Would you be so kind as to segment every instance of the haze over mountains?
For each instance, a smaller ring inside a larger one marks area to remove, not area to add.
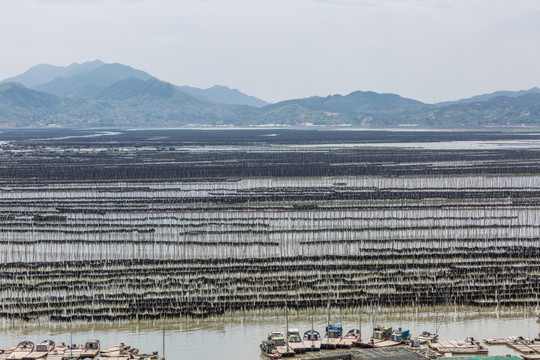
[[[320,125],[374,127],[412,126],[458,127],[540,125],[540,89],[536,88],[514,92],[502,91],[450,102],[427,104],[393,94],[380,94],[368,91],[356,91],[350,94],[289,100],[274,104],[268,104],[264,101],[227,87],[217,85],[208,89],[174,85],[160,80],[145,72],[120,64],[107,64],[99,60],[62,67],[42,64],[31,68],[27,72],[0,82],[0,127],[146,127],[288,125]]]

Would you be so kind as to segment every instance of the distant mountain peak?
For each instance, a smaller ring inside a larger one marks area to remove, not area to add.
[[[45,64],[41,64],[34,66],[22,74],[4,80],[0,83],[17,82],[28,88],[61,96],[77,99],[94,97],[116,82],[130,78],[137,78],[141,80],[147,80],[155,77],[145,72],[120,63],[106,63],[99,59],[81,63],[74,62],[67,66],[57,66]],[[183,93],[204,101],[234,105],[245,105],[257,107],[266,106],[266,102],[255,97],[247,95],[236,89],[232,89],[223,85],[216,85],[207,89],[202,89],[186,86],[175,87]]]
[[[73,63],[67,66],[57,66],[46,64],[35,65],[25,72],[19,75],[1,81],[2,83],[7,82],[18,82],[27,87],[32,88],[51,81],[59,77],[69,77],[81,72],[88,71],[98,68],[105,64],[100,60],[95,60],[87,62],[81,64],[77,63]]]
[[[491,99],[503,96],[510,97],[517,97],[531,93],[540,93],[540,88],[534,86],[532,89],[526,90],[511,91],[507,90],[502,91],[498,91],[491,93],[473,96],[474,97],[460,99],[455,101],[449,101],[441,102],[433,104],[440,107],[443,106],[458,104],[462,104],[479,102],[483,102],[491,100]]]
[[[245,105],[257,107],[262,107],[269,104],[267,102],[252,96],[245,94],[238,90],[222,85],[215,85],[206,89],[201,89],[188,86],[178,86],[179,90],[185,93],[201,100],[234,105]]]

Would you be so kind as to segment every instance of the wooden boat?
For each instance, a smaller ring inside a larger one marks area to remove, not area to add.
[[[24,342],[20,342],[17,346],[6,359],[9,360],[21,360],[28,355],[33,352],[35,345],[33,342],[29,341],[22,341]]]
[[[99,358],[114,358],[128,356],[129,358],[130,354],[131,346],[122,344],[109,348],[99,350]]]
[[[444,354],[448,353],[455,354],[488,354],[488,349],[481,345],[478,341],[471,337],[464,340],[465,341],[453,340],[438,340],[434,342],[428,344],[429,347],[439,352]]]
[[[273,359],[282,359],[282,358],[273,340],[268,340],[262,342],[259,347],[260,347],[262,355],[268,358]]]
[[[80,358],[80,355],[84,349],[82,345],[77,346],[76,344],[70,344],[72,345],[67,345],[64,351],[64,354],[63,359],[76,359]]]
[[[60,360],[64,359],[65,349],[66,351],[66,346],[64,345],[60,345],[62,346],[57,346],[51,351],[47,354],[47,356],[46,360]]]
[[[526,354],[540,354],[540,333],[537,338],[530,340],[521,336],[514,336],[506,338],[483,339],[484,343],[491,345],[498,345],[502,344],[507,346],[521,353]]]
[[[540,354],[536,354],[532,355],[530,354],[526,354],[528,355],[521,355],[524,360],[540,360]]]
[[[99,353],[101,354],[99,355],[116,352],[128,351],[131,347],[128,345],[124,345],[124,343],[122,343],[120,344],[110,348],[105,349],[101,349]]]
[[[396,346],[401,344],[410,339],[410,334],[409,330],[402,330],[400,327],[398,330],[394,330],[391,334],[389,338],[385,335],[383,339],[381,340],[374,341],[372,347],[377,348],[382,348]]]
[[[309,330],[304,333],[303,339],[304,345],[305,346],[307,351],[320,351],[321,347],[321,337],[319,332],[314,330]]]
[[[83,351],[82,351],[80,356],[83,358],[92,358],[96,357],[99,353],[100,349],[100,341],[98,340],[88,340],[85,345]]]
[[[55,342],[51,340],[46,340],[37,344],[32,352],[24,357],[23,356],[23,360],[32,360],[45,358],[55,347]]]
[[[357,329],[351,329],[353,330],[349,330],[347,334],[339,341],[336,347],[341,348],[350,348],[352,347],[354,342],[361,341],[361,331]]]
[[[0,350],[0,359],[6,359],[9,355],[10,354],[15,350],[17,346],[12,346],[12,347],[1,349]]]
[[[288,329],[287,334],[287,342],[290,347],[298,354],[304,353],[306,352],[306,348],[302,341],[300,337],[299,330],[297,329]]]
[[[0,349],[0,360],[6,360],[7,358],[12,352],[16,347],[17,346],[13,346],[9,348]]]
[[[326,333],[321,343],[321,349],[335,349],[337,345],[342,338],[343,334],[343,330],[341,324],[329,324],[326,328]]]
[[[368,340],[353,341],[353,346],[365,348],[382,347],[379,345],[385,345],[386,342],[389,341],[392,335],[392,327],[378,325],[374,327],[372,337]]]
[[[270,340],[274,342],[277,349],[279,353],[282,357],[294,356],[296,354],[294,350],[286,343],[282,332],[270,332],[269,331],[267,340]]]
[[[423,331],[420,335],[415,337],[414,340],[418,340],[421,344],[423,344],[435,341],[438,339],[438,334],[434,334],[427,331]]]

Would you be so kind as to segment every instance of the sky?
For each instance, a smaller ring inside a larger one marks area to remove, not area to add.
[[[216,84],[228,86],[270,102],[313,96],[344,95],[357,90],[394,93],[428,103],[458,99],[501,90],[520,90],[540,86],[540,0],[210,0],[0,0],[0,79],[15,76],[40,63],[62,66],[99,59],[108,63],[121,63],[147,72],[160,79],[174,84],[206,88]]]

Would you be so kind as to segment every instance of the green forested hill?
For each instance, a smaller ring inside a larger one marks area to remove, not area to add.
[[[446,127],[519,126],[540,126],[540,94],[536,88],[520,92],[499,92],[453,102],[430,105],[394,94],[381,94],[369,91],[356,91],[347,95],[336,95],[289,100],[264,106],[262,102],[255,102],[256,106],[242,105],[245,94],[223,87],[213,87],[214,98],[206,98],[201,91],[192,90],[192,95],[184,88],[159,80],[144,72],[119,64],[106,64],[98,61],[61,68],[46,66],[38,66],[19,76],[12,79],[34,84],[33,88],[14,82],[0,82],[0,127],[45,127],[49,126],[78,127],[159,127],[234,125],[240,126],[261,125],[311,125],[379,127],[411,126]],[[216,97],[229,97],[226,103],[216,102]]]

